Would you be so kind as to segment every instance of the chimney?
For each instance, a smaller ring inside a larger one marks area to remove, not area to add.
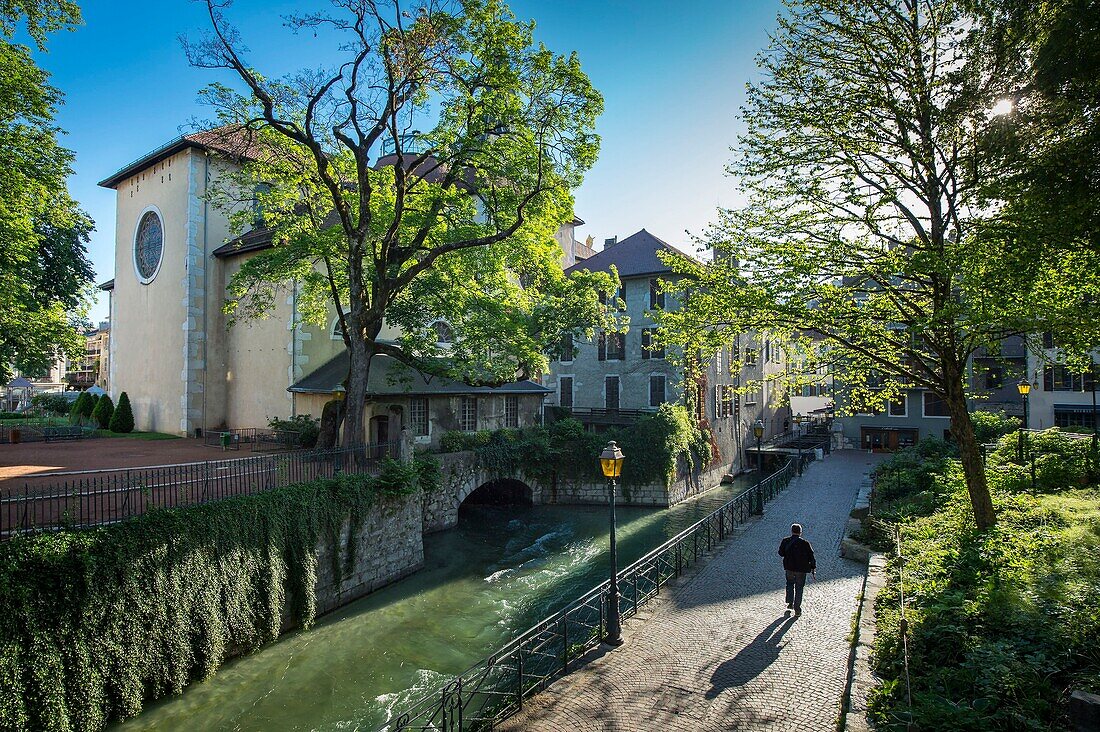
[[[605,238],[604,243],[604,247],[605,249],[617,244],[618,240],[617,234],[616,236],[609,238]]]

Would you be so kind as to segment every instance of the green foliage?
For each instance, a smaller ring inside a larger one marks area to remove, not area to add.
[[[598,434],[586,431],[579,421],[572,419],[559,420],[546,427],[538,427],[469,433],[455,431],[444,433],[440,442],[443,453],[470,449],[475,452],[481,466],[497,474],[512,475],[522,472],[542,480],[600,480],[598,456],[609,440],[616,440],[626,456],[621,481],[625,492],[631,486],[659,483],[670,486],[680,471],[698,469],[708,464],[711,454],[709,440],[682,406],[665,403],[653,414],[642,418],[633,425]]]
[[[49,414],[60,415],[65,415],[69,414],[72,404],[63,396],[56,394],[37,394],[32,397],[31,402],[33,406]]]
[[[911,721],[913,728],[961,730],[1045,730],[1065,727],[1066,688],[1100,689],[1100,655],[1095,653],[1094,641],[1100,626],[1100,493],[1094,488],[1075,491],[1064,485],[1059,495],[1035,496],[994,491],[999,519],[993,530],[977,532],[968,510],[968,499],[959,464],[938,448],[921,460],[916,449],[899,453],[876,470],[876,498],[899,468],[921,477],[883,504],[874,503],[875,518],[889,522],[878,529],[886,549],[893,549],[894,526],[900,526],[903,561],[894,551],[890,559],[887,584],[876,600],[877,633],[872,669],[885,680],[871,698],[871,713],[880,730],[904,730]],[[899,606],[904,582],[913,709],[910,717],[906,701]],[[920,495],[932,495],[932,500],[920,504]],[[1002,440],[1003,448],[1014,439],[1011,435]],[[991,457],[991,476],[998,472]]]
[[[998,412],[978,411],[970,413],[976,439],[979,444],[987,444],[995,442],[1005,436],[1015,432],[1022,427],[1021,420],[1015,417],[1010,417],[1002,411]]]
[[[989,457],[990,477],[1001,490],[1012,492],[1031,491],[1031,466],[1034,461],[1035,490],[1039,492],[1054,492],[1085,485],[1089,478],[1092,447],[1091,440],[1070,437],[1056,428],[1040,432],[1028,432],[1022,437],[1023,459],[1020,459],[1021,440],[1019,434],[1010,434],[1002,437]]]
[[[273,229],[273,247],[245,261],[229,283],[226,310],[233,321],[266,316],[289,279],[298,282],[298,307],[308,323],[327,328],[336,310],[343,320],[350,359],[345,436],[361,441],[363,403],[372,355],[381,352],[422,371],[473,383],[501,383],[544,371],[564,332],[589,334],[605,320],[596,291],[613,292],[617,283],[608,273],[563,274],[554,232],[572,218],[572,192],[595,161],[600,143],[593,126],[604,105],[574,55],[557,55],[534,41],[532,24],[518,22],[501,0],[463,0],[405,18],[394,3],[342,3],[330,24],[315,15],[288,18],[299,39],[315,37],[318,24],[344,37],[344,65],[276,80],[235,61],[240,38],[220,8],[210,12],[219,32],[187,49],[193,64],[235,71],[235,85],[214,84],[205,91],[224,131],[248,127],[249,143],[267,149],[211,190],[214,205],[225,209],[237,231],[254,227],[256,211],[240,204],[240,191],[254,191],[264,225]],[[442,347],[432,325],[446,321],[457,338]],[[398,343],[377,338],[384,323],[401,331]],[[430,128],[409,137],[406,119],[427,121]],[[379,157],[381,149],[393,150],[396,158]]]
[[[129,521],[84,532],[44,534],[0,544],[0,690],[0,730],[102,729],[109,720],[136,716],[148,700],[180,692],[192,681],[211,678],[227,657],[256,650],[277,638],[285,619],[308,628],[316,616],[316,547],[328,544],[335,563],[342,548],[352,557],[357,547],[337,545],[341,525],[380,501],[388,501],[418,490],[418,479],[440,480],[429,464],[404,465],[387,461],[380,478],[351,474],[191,507],[156,511]]]
[[[44,51],[46,33],[61,28],[70,28],[80,21],[76,4],[62,0],[6,0],[0,4],[0,148],[5,152],[0,160],[0,236],[4,251],[0,263],[0,383],[6,381],[11,365],[23,371],[43,371],[48,368],[59,350],[74,355],[83,351],[83,339],[79,332],[90,300],[93,271],[85,250],[93,223],[68,195],[66,179],[72,172],[72,153],[58,145],[54,115],[62,94],[48,83],[49,75],[36,65],[29,49],[11,42],[22,26]]]
[[[77,399],[73,403],[69,412],[71,424],[82,424],[91,417],[95,406],[95,401],[91,395],[86,392],[81,392]]]
[[[274,430],[297,432],[299,436],[299,445],[304,448],[311,448],[316,445],[320,430],[320,420],[308,415],[295,415],[287,419],[273,418],[269,419],[269,427]]]
[[[96,403],[91,416],[98,425],[100,429],[107,429],[114,412],[114,406],[113,402],[108,394],[102,394]]]
[[[125,391],[120,394],[119,401],[113,412],[109,422],[109,428],[112,432],[121,433],[131,433],[134,429],[134,419],[128,395]]]

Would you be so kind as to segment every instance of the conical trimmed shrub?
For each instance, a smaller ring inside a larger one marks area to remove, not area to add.
[[[94,406],[91,396],[86,392],[81,392],[73,405],[70,412],[70,423],[79,425],[84,417],[90,417]]]
[[[121,433],[129,433],[133,431],[134,425],[132,410],[128,396],[126,392],[122,392],[109,422],[109,428],[112,432]]]
[[[109,425],[114,412],[114,405],[109,395],[103,394],[97,402],[92,414],[93,418],[101,429],[107,429]]]

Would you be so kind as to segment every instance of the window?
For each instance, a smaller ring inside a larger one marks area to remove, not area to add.
[[[907,417],[907,398],[903,396],[889,402],[888,409],[889,416],[894,417]]]
[[[756,348],[746,347],[744,351],[744,365],[749,366],[756,366],[758,354]]]
[[[715,388],[715,417],[718,419],[734,416],[735,412],[735,387],[732,385],[717,385]]]
[[[758,388],[745,394],[745,404],[755,404],[760,402],[763,396],[762,387],[758,387]]]
[[[625,360],[625,334],[621,333],[611,333],[601,332],[598,344],[598,358],[600,361],[613,360]]]
[[[930,392],[923,392],[923,416],[928,417],[949,417],[946,404],[940,397]]]
[[[652,407],[657,407],[664,403],[666,398],[666,379],[664,375],[651,375],[649,381],[649,405]]]
[[[559,358],[562,363],[571,363],[574,359],[574,348],[573,333],[567,333],[562,336]]]
[[[437,344],[449,344],[454,342],[454,336],[452,328],[445,321],[438,321],[432,324],[432,328],[436,335],[436,340]]]
[[[1096,389],[1092,374],[1088,372],[1082,373],[1073,373],[1065,365],[1044,366],[1044,390],[1049,391],[1067,391],[1088,392]]]
[[[625,312],[627,308],[626,305],[625,285],[620,285],[615,294],[615,309],[620,312]],[[605,307],[609,306],[607,294],[601,292],[599,295],[600,304]]]
[[[566,377],[559,377],[559,406],[571,409],[573,406],[573,377]]]
[[[268,183],[259,183],[254,187],[253,208],[253,227],[256,228],[263,226],[265,222],[263,198],[270,195],[272,191],[272,186]]]
[[[715,355],[715,363],[716,373],[719,377],[723,375],[723,361],[724,349],[719,349]]]
[[[1067,411],[1055,410],[1054,415],[1054,423],[1056,427],[1077,427],[1094,428],[1096,419],[1090,411]]]
[[[665,350],[663,346],[658,347],[654,347],[656,330],[655,328],[643,328],[641,337],[642,345],[642,359],[661,359],[665,358]]]
[[[344,336],[344,330],[341,318],[337,315],[333,323],[331,331],[331,340],[343,340]]]
[[[155,277],[161,264],[163,248],[163,225],[158,211],[154,208],[150,208],[141,215],[135,235],[133,256],[135,268],[139,281],[143,284],[149,284]]]
[[[1042,343],[1044,349],[1051,349],[1055,348],[1055,342],[1053,334],[1051,331],[1045,331],[1042,335]]]
[[[425,436],[429,434],[428,413],[428,399],[425,397],[415,397],[410,399],[409,408],[409,420],[412,431],[415,436]]]
[[[505,395],[505,427],[510,428],[519,428],[519,397],[515,395]]]
[[[765,364],[772,361],[772,346],[770,340],[766,340],[764,344],[763,353],[763,360]]]
[[[1000,389],[1003,385],[1003,369],[998,366],[990,366],[985,369],[983,381],[984,389],[989,390],[993,390]]]
[[[468,396],[462,396],[461,401],[459,419],[459,430],[473,432],[478,430],[478,406],[476,397]]]
[[[609,411],[617,411],[619,408],[619,392],[620,384],[618,376],[607,376],[605,379],[605,408]]]
[[[665,298],[664,293],[661,288],[659,279],[650,279],[649,284],[650,284],[649,309],[664,309],[665,305]]]

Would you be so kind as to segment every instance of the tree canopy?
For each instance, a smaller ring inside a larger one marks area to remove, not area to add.
[[[691,349],[714,346],[748,330],[784,343],[802,364],[790,381],[814,380],[823,366],[831,367],[850,405],[862,411],[918,387],[944,402],[959,447],[977,524],[984,529],[996,520],[968,410],[968,363],[976,353],[997,354],[1003,339],[1036,331],[1037,322],[1062,327],[1070,320],[1068,274],[1039,247],[1020,237],[993,235],[996,210],[986,192],[993,181],[987,137],[1006,122],[992,113],[1007,85],[1020,77],[1019,58],[993,50],[981,34],[989,27],[971,4],[949,0],[792,0],[770,47],[758,57],[763,79],[750,87],[743,115],[747,127],[730,168],[750,201],[744,208],[724,210],[707,235],[717,259],[708,267],[681,258],[671,264],[685,274],[685,310],[665,315],[666,337]],[[1058,282],[1058,291],[1040,289],[1043,282]]]
[[[268,80],[244,61],[241,43],[216,2],[209,2],[212,35],[187,48],[194,65],[232,70],[245,90],[215,84],[205,92],[224,128],[248,135],[256,154],[216,192],[239,230],[257,226],[270,229],[274,246],[246,262],[231,283],[227,309],[234,318],[260,317],[268,312],[281,288],[297,285],[300,307],[308,320],[321,325],[329,308],[337,311],[351,359],[345,440],[362,441],[362,411],[371,356],[380,353],[422,370],[476,383],[499,383],[540,373],[564,332],[591,329],[601,318],[597,289],[613,290],[612,278],[597,273],[564,278],[553,234],[573,217],[571,193],[596,158],[599,141],[592,129],[603,104],[574,55],[560,56],[533,42],[533,24],[518,22],[498,0],[464,0],[460,2],[385,3],[335,2],[336,14],[310,13],[288,20],[293,29],[342,39],[347,61],[334,70],[304,71],[280,80]],[[442,320],[453,333],[453,342],[443,344],[433,325]],[[385,324],[401,330],[397,342],[378,337]]]
[[[85,249],[93,224],[67,193],[66,178],[71,172],[72,154],[57,143],[60,132],[53,123],[54,112],[62,100],[60,92],[48,84],[48,74],[35,64],[28,49],[11,41],[21,24],[44,50],[46,32],[75,26],[80,16],[74,3],[12,0],[0,4],[0,217],[0,378],[5,378],[10,366],[32,373],[48,368],[59,351],[83,350],[77,327],[84,324],[93,274]]]

